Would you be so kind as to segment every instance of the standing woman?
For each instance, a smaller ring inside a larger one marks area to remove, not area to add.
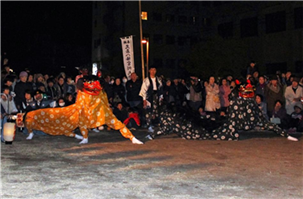
[[[219,89],[220,93],[219,92],[220,96],[221,109],[222,113],[223,111],[225,116],[227,109],[227,108],[229,105],[229,94],[231,93],[231,89],[229,85],[228,84],[227,80],[224,77],[221,82],[221,85]]]
[[[219,86],[215,83],[215,79],[214,76],[211,76],[209,79],[209,83],[206,87],[205,89],[206,91],[206,98],[205,111],[210,113],[215,114],[218,109],[220,109],[220,105],[219,90]]]

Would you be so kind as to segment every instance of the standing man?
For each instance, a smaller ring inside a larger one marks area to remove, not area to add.
[[[137,74],[134,71],[131,75],[131,79],[127,81],[126,85],[127,97],[127,102],[129,103],[130,107],[134,108],[138,107],[138,105],[142,102],[142,98],[139,94],[142,83],[138,78]]]
[[[160,121],[157,121],[157,120],[159,116],[159,112],[158,110],[159,106],[159,102],[163,100],[163,86],[161,81],[156,75],[157,70],[155,66],[150,66],[149,71],[149,76],[144,79],[141,88],[139,95],[143,98],[143,107],[146,111],[146,122],[148,127],[148,131],[152,133],[154,132],[153,125]],[[149,139],[153,139],[150,136]]]

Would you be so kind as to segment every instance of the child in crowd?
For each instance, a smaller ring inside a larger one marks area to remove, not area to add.
[[[65,105],[68,106],[75,103],[75,101],[73,95],[71,93],[67,93],[65,97]]]
[[[122,122],[123,121],[128,117],[128,114],[124,107],[123,108],[122,102],[119,102],[116,106],[113,111],[113,113],[116,117],[116,118]]]
[[[292,133],[298,131],[302,131],[303,129],[303,118],[302,105],[300,104],[294,106],[294,111],[291,115],[290,123],[289,124],[290,126],[289,133]]]
[[[129,130],[136,130],[139,126],[140,128],[140,121],[139,114],[136,112],[135,112],[133,108],[129,108],[128,113],[128,118],[125,119],[123,123],[129,128],[131,129]]]
[[[64,98],[59,98],[58,101],[57,107],[65,107],[65,102]]]

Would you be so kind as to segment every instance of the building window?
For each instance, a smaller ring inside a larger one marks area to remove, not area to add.
[[[153,20],[156,21],[162,21],[162,14],[161,13],[153,12]]]
[[[189,24],[197,25],[198,23],[198,17],[192,16],[193,17],[189,17]]]
[[[175,36],[173,36],[167,35],[166,38],[166,44],[170,45],[174,45],[175,43]]]
[[[240,21],[240,25],[241,35],[242,38],[245,37],[258,36],[258,18],[256,17],[252,17],[254,18],[249,18],[243,19]]]
[[[287,69],[287,63],[285,62],[281,62],[283,63],[270,63],[266,64],[266,70],[267,70],[266,74],[276,74],[276,71],[286,71]]]
[[[155,44],[163,44],[163,36],[159,34],[155,34],[153,40]]]
[[[223,23],[218,26],[218,34],[223,38],[229,38],[233,37],[233,23],[231,22],[227,22],[229,23]]]
[[[294,11],[294,25],[295,29],[303,28],[303,7],[297,7],[299,8],[295,8]]]
[[[211,1],[201,1],[201,6],[204,7],[210,7],[211,5]]]
[[[266,33],[272,33],[276,32],[285,31],[286,29],[286,15],[285,11],[281,11],[279,12],[273,13],[265,15],[266,25]]]
[[[210,27],[211,25],[211,19],[209,18],[203,18],[202,21],[203,24],[202,25],[206,27]]]
[[[149,13],[142,11],[141,15],[141,19],[144,20],[148,20],[148,14]]]
[[[185,16],[178,16],[178,23],[181,24],[186,24],[187,22],[187,17]]]
[[[154,59],[154,61],[153,65],[154,65],[159,68],[162,68],[163,64],[163,63],[162,59]]]
[[[167,59],[166,62],[166,66],[167,68],[171,68],[171,69],[175,68],[175,60],[173,59]]]
[[[174,15],[168,14],[166,16],[166,22],[174,22],[175,18],[174,20]]]
[[[180,46],[184,46],[186,43],[186,37],[178,37],[178,45]]]

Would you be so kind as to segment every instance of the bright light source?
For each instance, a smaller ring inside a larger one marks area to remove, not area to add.
[[[142,11],[141,14],[141,19],[143,20],[147,20],[147,12]]]
[[[144,44],[148,43],[147,42],[146,38],[145,40],[144,38],[141,42]]]

